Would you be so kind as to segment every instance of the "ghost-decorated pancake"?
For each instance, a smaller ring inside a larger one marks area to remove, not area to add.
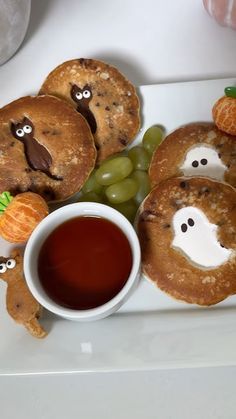
[[[69,104],[64,101],[52,96],[29,97],[29,96],[17,100],[0,109],[0,191],[8,190],[14,195],[20,192],[30,191],[38,193],[48,201],[62,201],[79,191],[87,179],[95,164],[96,156],[96,151],[92,134],[84,117],[80,114]]]
[[[156,150],[153,156],[149,171],[152,187],[169,178],[180,176],[202,176],[229,183],[231,186],[236,187],[236,137],[230,135],[222,132],[212,123],[194,123],[182,127],[176,130],[166,137],[159,147]]]
[[[224,299],[228,296],[236,293],[236,189],[224,183],[201,177],[182,178],[172,178],[158,185],[153,189],[140,207],[137,222],[137,226],[142,252],[142,265],[144,274],[150,279],[162,290],[173,297],[180,300],[206,306],[214,304]]]
[[[39,94],[50,94],[66,100],[72,104],[78,112],[82,114],[86,119],[90,127],[93,134],[98,153],[98,161],[102,161],[109,156],[122,150],[133,140],[139,129],[140,122],[139,111],[139,100],[134,87],[116,68],[103,62],[91,59],[75,59],[66,62],[57,67],[48,75],[41,88]]]

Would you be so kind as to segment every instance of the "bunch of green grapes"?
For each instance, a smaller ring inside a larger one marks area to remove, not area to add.
[[[82,194],[79,201],[96,202],[103,203],[116,209],[120,212],[131,222],[134,220],[138,207],[150,191],[150,182],[148,174],[148,169],[152,155],[157,146],[161,143],[163,136],[163,131],[157,126],[153,126],[148,129],[143,136],[142,143],[118,154],[112,156],[107,159],[97,168],[93,171],[82,189]]]

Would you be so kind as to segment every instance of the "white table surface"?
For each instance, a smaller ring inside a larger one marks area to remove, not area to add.
[[[218,26],[204,11],[201,0],[49,0],[33,0],[31,20],[27,35],[21,48],[14,57],[0,68],[0,106],[22,95],[35,93],[49,71],[54,67],[65,60],[77,57],[87,57],[100,58],[117,66],[136,85],[166,82],[236,76],[236,32]],[[0,377],[0,393],[1,419],[19,419],[32,418],[36,419],[93,418],[164,418],[196,419],[235,418],[235,398],[236,368],[205,368],[205,369],[106,374],[73,375],[17,377]]]

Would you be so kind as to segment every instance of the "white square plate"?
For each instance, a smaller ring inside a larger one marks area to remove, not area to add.
[[[50,335],[43,340],[33,339],[21,326],[17,326],[8,315],[5,309],[5,284],[0,282],[0,375],[87,372],[191,367],[204,366],[236,365],[236,295],[211,308],[205,309],[178,302],[165,295],[142,277],[140,285],[128,302],[123,306],[117,314],[103,320],[89,323],[76,323],[57,318],[45,312],[43,322]],[[211,110],[215,101],[224,94],[224,88],[228,85],[234,85],[236,80],[232,79],[143,86],[139,89],[142,105],[142,129],[135,142],[139,143],[145,130],[153,124],[162,124],[168,132],[186,123],[211,120]],[[0,254],[8,256],[9,245],[0,238]]]

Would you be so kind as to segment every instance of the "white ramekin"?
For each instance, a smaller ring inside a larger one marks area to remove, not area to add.
[[[140,245],[136,234],[132,226],[124,216],[114,209],[105,205],[97,203],[82,202],[67,205],[53,212],[44,219],[36,228],[33,232],[26,246],[24,257],[24,272],[26,281],[31,292],[41,305],[50,311],[66,319],[81,321],[95,320],[106,317],[119,309],[122,304],[126,301],[134,289],[138,282],[140,274]],[[66,308],[53,301],[45,292],[39,280],[37,267],[39,252],[43,243],[50,233],[58,226],[64,222],[78,216],[98,216],[109,220],[115,224],[123,231],[127,238],[131,247],[133,259],[131,272],[126,283],[119,293],[107,303],[95,308],[87,310],[75,310]]]

